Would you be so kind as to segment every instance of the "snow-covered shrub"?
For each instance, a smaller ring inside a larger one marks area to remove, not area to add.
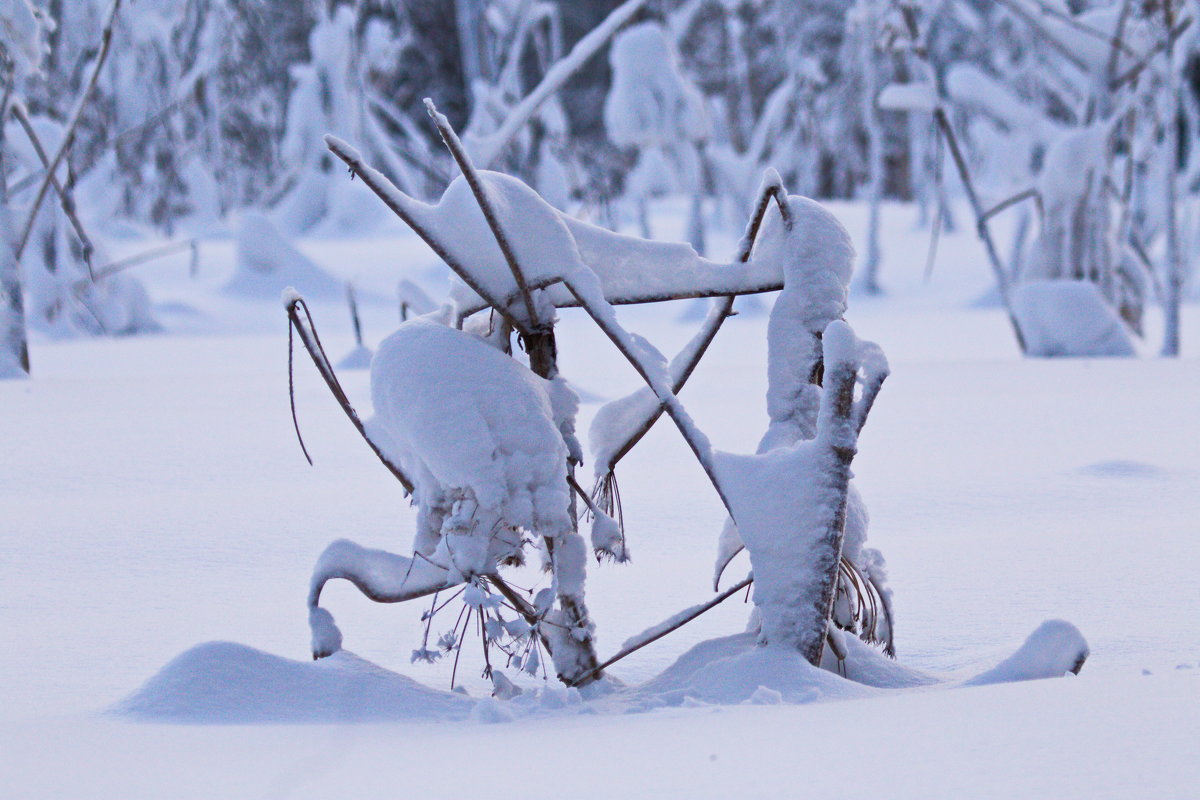
[[[644,379],[648,390],[602,409],[592,435],[601,487],[617,462],[664,410],[688,442],[733,519],[733,532],[750,550],[763,644],[798,651],[809,664],[821,664],[830,621],[890,650],[891,621],[880,556],[864,548],[866,512],[848,480],[857,437],[888,369],[877,347],[858,342],[842,317],[853,254],[846,232],[828,212],[807,198],[788,197],[776,175],[768,176],[735,263],[719,264],[702,259],[689,247],[620,235],[567,217],[513,177],[475,170],[445,117],[430,110],[463,173],[435,205],[424,204],[401,193],[349,146],[330,136],[329,148],[445,259],[460,280],[443,309],[406,323],[382,345],[371,366],[374,416],[359,430],[412,495],[419,514],[411,558],[368,549],[345,541],[332,544],[315,569],[309,599],[315,656],[339,650],[342,637],[328,612],[318,606],[326,581],[347,578],[374,600],[396,602],[462,586],[466,614],[485,622],[484,650],[503,641],[527,655],[545,647],[561,680],[573,686],[591,683],[603,674],[598,656],[584,595],[588,548],[578,529],[578,501],[592,519],[592,550],[618,562],[629,558],[624,532],[602,492],[594,501],[580,489],[572,474],[583,457],[573,432],[578,399],[556,370],[553,328],[556,307],[580,305]],[[756,456],[715,453],[675,395],[740,293],[781,289],[769,332],[771,427]],[[618,324],[612,304],[708,295],[721,298],[694,341],[671,365],[653,345]],[[552,586],[530,601],[515,594],[500,574],[505,565],[523,562],[529,535],[538,545],[552,574]],[[337,382],[296,311],[298,298],[284,295],[294,324],[333,388]],[[457,627],[431,648],[427,637],[413,657],[427,660],[463,644]],[[475,325],[469,316],[488,307],[503,322]],[[526,367],[509,339],[518,331],[529,354]],[[883,602],[883,619],[862,609]],[[498,596],[518,618],[502,615]]]

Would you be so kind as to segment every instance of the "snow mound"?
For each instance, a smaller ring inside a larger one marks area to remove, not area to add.
[[[1154,465],[1136,461],[1126,460],[1113,460],[1090,464],[1079,468],[1077,472],[1084,475],[1105,478],[1132,478],[1141,479],[1162,477],[1166,475],[1166,471]]]
[[[870,696],[878,690],[848,681],[828,671],[810,666],[796,649],[780,646],[758,646],[755,633],[743,633],[701,642],[686,652],[661,674],[636,690],[635,697],[651,705],[680,705],[686,701],[725,705],[759,701],[769,692],[778,693],[778,702],[799,703]]]
[[[1062,620],[1050,620],[1045,622],[1031,634],[1016,652],[993,668],[965,682],[967,686],[1060,677],[1069,672],[1078,674],[1089,654],[1089,648],[1085,639],[1075,626]]]
[[[369,369],[372,360],[373,354],[370,348],[362,345],[356,347],[345,356],[337,363],[336,368],[340,370],[362,370]]]
[[[328,274],[296,249],[280,232],[267,216],[258,212],[246,212],[241,216],[236,245],[237,268],[234,274],[222,290],[226,294],[260,299],[277,297],[285,287],[293,287],[303,296],[314,299],[341,299],[345,293],[343,283]]]
[[[295,661],[231,642],[211,642],[196,646],[179,655],[112,711],[143,720],[201,723],[315,723],[466,719],[474,702],[468,698],[428,688],[402,675],[384,669],[344,650],[314,663]]]
[[[1099,288],[1091,282],[1071,280],[1043,280],[1021,284],[1012,292],[1013,311],[1026,343],[1028,355],[1042,357],[1075,357],[1132,356],[1136,354],[1127,328],[1101,294]]]

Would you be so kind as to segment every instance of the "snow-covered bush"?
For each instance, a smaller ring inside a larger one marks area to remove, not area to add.
[[[718,572],[744,544],[750,555],[762,645],[797,652],[811,665],[821,665],[827,640],[834,642],[835,665],[847,656],[831,624],[891,650],[892,624],[881,556],[864,547],[866,513],[849,477],[859,433],[888,369],[876,346],[859,342],[842,320],[853,257],[848,235],[831,214],[807,198],[788,197],[776,175],[768,174],[735,262],[723,265],[701,258],[691,248],[616,234],[566,216],[513,177],[474,169],[446,118],[430,110],[464,175],[453,182],[436,205],[423,204],[402,193],[343,141],[328,137],[329,148],[439,254],[461,281],[441,310],[403,324],[381,347],[370,368],[375,415],[364,425],[335,388],[364,437],[412,495],[419,512],[412,557],[371,550],[343,541],[330,545],[314,572],[309,600],[315,656],[340,649],[343,636],[319,601],[326,581],[347,578],[373,600],[396,602],[444,591],[460,591],[466,606],[459,619],[479,615],[485,656],[492,645],[526,665],[544,647],[560,679],[572,686],[592,683],[631,647],[601,663],[585,601],[587,546],[579,531],[580,503],[592,521],[592,550],[619,562],[630,556],[611,479],[614,466],[664,411],[686,439],[730,514]],[[769,328],[771,426],[755,456],[716,453],[675,396],[739,294],[782,288]],[[553,327],[557,306],[581,306],[647,383],[647,390],[602,409],[592,433],[599,491],[590,499],[573,477],[583,455],[574,433],[578,399],[557,371]],[[618,324],[612,304],[701,296],[720,298],[695,339],[671,364],[653,345]],[[524,598],[501,577],[504,566],[521,563],[534,543],[551,571],[551,588]],[[293,323],[332,387],[338,385],[294,294],[284,295]],[[431,650],[428,633],[413,658],[430,659],[463,645],[458,623]],[[522,336],[528,367],[509,341],[514,331]],[[486,308],[500,319],[477,324],[471,315]]]

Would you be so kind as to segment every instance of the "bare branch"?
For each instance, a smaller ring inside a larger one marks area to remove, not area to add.
[[[92,256],[95,251],[94,244],[77,216],[74,201],[53,172],[49,170],[50,161],[42,143],[33,127],[26,108],[22,102],[18,100],[11,104],[12,112],[26,134],[44,168],[60,200],[61,207],[71,224],[81,244],[83,257],[90,279],[94,282],[99,279],[93,269]]]
[[[285,306],[289,319],[289,323],[299,336],[314,364],[337,401],[353,425],[375,454],[401,484],[407,493],[412,494],[414,490],[414,484],[397,464],[392,461],[367,434],[364,426],[349,400],[328,359],[314,327],[310,311],[302,298],[297,295],[288,299]],[[294,399],[292,409],[295,420]],[[304,316],[303,320],[300,315],[302,309]],[[297,424],[297,434],[299,437],[299,429]]]
[[[738,583],[730,587],[707,602],[693,606],[670,620],[670,624],[666,624],[652,628],[650,634],[629,643],[619,651],[592,671],[582,676],[581,681],[591,678],[610,666],[637,651],[677,630],[752,584],[753,577],[749,576]]]
[[[110,51],[114,25],[122,0],[112,0],[101,35],[99,50],[88,81],[78,99],[65,128],[62,140],[54,156],[50,161],[42,181],[35,195],[28,219],[15,250],[17,259],[20,260],[28,243],[40,206],[62,160],[73,145],[75,134],[84,109],[97,83],[101,71]]]
[[[1040,192],[1035,188],[1029,188],[1006,199],[986,210],[980,218],[980,221],[986,221],[1023,201],[1031,198],[1036,200],[1040,212],[1042,208],[1042,201]]]

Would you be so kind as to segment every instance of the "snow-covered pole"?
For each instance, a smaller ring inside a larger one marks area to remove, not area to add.
[[[541,378],[551,380],[558,375],[556,343],[552,320],[539,320],[529,285],[513,250],[508,236],[475,167],[448,119],[439,112],[431,99],[425,98],[425,105],[443,140],[461,170],[511,272],[526,310],[528,322],[521,330],[531,370]],[[601,674],[589,617],[582,591],[582,580],[562,580],[564,569],[582,571],[582,564],[570,568],[563,562],[571,560],[580,539],[576,529],[566,537],[544,537],[544,543],[555,569],[556,598],[565,623],[571,632],[570,636],[560,637],[556,647],[550,646],[552,654],[558,653],[555,663],[561,679],[570,685],[581,685],[597,678]],[[573,525],[577,528],[578,515],[572,494],[569,511]],[[568,482],[573,483],[572,472],[576,463],[568,457],[567,470]]]
[[[80,95],[64,129],[62,140],[50,163],[34,197],[26,224],[15,248],[16,259],[19,261],[23,254],[36,221],[40,206],[53,179],[66,154],[73,145],[74,137],[84,110],[98,81],[102,69],[110,52],[115,22],[122,0],[112,0],[105,20],[100,39],[100,46],[89,79]]]

